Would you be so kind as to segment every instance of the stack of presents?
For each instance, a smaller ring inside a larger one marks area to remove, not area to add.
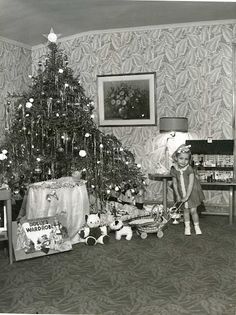
[[[164,234],[163,230],[166,225],[171,219],[173,223],[178,223],[182,216],[180,207],[174,206],[165,210],[162,204],[145,205],[143,202],[144,196],[144,191],[139,192],[134,195],[129,189],[124,193],[111,192],[101,208],[99,200],[93,195],[88,196],[85,180],[75,180],[71,177],[63,177],[63,178],[42,182],[35,183],[30,185],[22,205],[23,211],[21,215],[13,228],[13,235],[15,255],[19,260],[72,249],[72,244],[83,243],[90,246],[109,243],[112,231],[116,240],[126,239],[130,241],[135,233],[143,239],[147,237],[149,233],[155,233],[158,238],[162,238]]]

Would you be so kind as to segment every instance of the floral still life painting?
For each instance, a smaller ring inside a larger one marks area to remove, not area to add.
[[[111,75],[109,76],[98,76],[98,96],[99,118],[99,126],[132,125],[155,125],[155,104],[154,73],[146,73],[144,74]]]

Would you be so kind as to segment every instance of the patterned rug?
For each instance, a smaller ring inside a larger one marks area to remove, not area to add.
[[[202,216],[201,221],[203,235],[199,236],[194,235],[188,236],[183,236],[183,224],[177,225],[169,224],[164,231],[164,237],[159,240],[155,234],[149,234],[146,239],[141,239],[135,232],[132,241],[116,241],[112,232],[110,244],[91,247],[82,244],[73,245],[73,251],[17,262],[10,266],[4,251],[0,249],[0,312],[4,313],[79,314],[96,314],[111,315],[115,314],[160,315],[196,314],[229,315],[236,315],[236,225],[228,226],[228,217]]]

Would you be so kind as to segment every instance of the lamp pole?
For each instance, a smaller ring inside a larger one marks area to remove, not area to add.
[[[171,139],[174,138],[176,134],[173,130],[171,133],[170,131],[170,133],[166,140],[165,151],[165,166],[168,172],[170,171],[169,154],[168,142],[170,138]]]

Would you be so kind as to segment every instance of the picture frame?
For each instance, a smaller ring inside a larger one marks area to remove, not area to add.
[[[98,122],[99,126],[127,126],[134,125],[139,126],[152,125],[156,125],[155,83],[156,81],[155,72],[149,73],[125,74],[111,75],[97,75],[98,99]]]
[[[8,231],[7,230],[7,223],[6,210],[6,206],[1,204],[0,207],[0,233]]]

